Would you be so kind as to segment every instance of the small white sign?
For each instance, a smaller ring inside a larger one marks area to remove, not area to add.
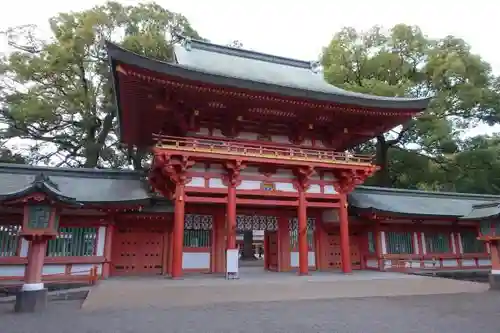
[[[226,279],[238,279],[239,277],[239,250],[237,249],[228,249],[226,252]]]

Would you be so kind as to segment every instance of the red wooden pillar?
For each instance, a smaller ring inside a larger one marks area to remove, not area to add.
[[[182,277],[182,270],[183,248],[184,232],[185,210],[185,202],[184,198],[185,186],[183,183],[178,183],[176,189],[174,217],[173,237],[172,270],[171,274],[172,278],[178,278]]]
[[[42,281],[42,273],[44,262],[45,254],[47,246],[47,239],[42,239],[34,238],[30,243],[28,254],[28,262],[25,271],[23,290],[25,291],[40,290],[44,288]]]
[[[340,223],[340,234],[342,269],[343,273],[352,273],[352,267],[350,251],[349,232],[347,204],[346,194],[341,192],[340,197],[339,217]]]
[[[290,240],[289,217],[285,215],[278,215],[278,241],[279,261],[278,263],[279,267],[279,271],[290,271],[290,263],[291,251]]]
[[[228,188],[227,213],[227,244],[226,249],[236,249],[236,185],[229,181]]]
[[[500,244],[498,240],[495,240],[490,243],[491,261],[492,266],[489,278],[490,287],[491,289],[500,290]]]
[[[298,236],[299,258],[299,275],[308,275],[308,252],[307,229],[307,204],[304,187],[299,189],[298,216]]]
[[[104,257],[105,261],[103,265],[102,273],[102,277],[104,278],[108,278],[110,274],[111,259],[112,253],[112,240],[114,232],[114,224],[110,223],[106,226],[105,240],[104,253]]]

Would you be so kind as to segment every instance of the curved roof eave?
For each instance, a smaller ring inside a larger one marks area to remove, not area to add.
[[[77,206],[82,206],[83,204],[76,201],[76,199],[64,195],[45,182],[35,182],[30,185],[15,192],[5,194],[0,197],[0,202],[6,202],[14,200],[20,199],[34,193],[43,193],[52,200],[60,202],[66,205]]]
[[[198,69],[190,68],[177,64],[169,63],[148,58],[131,51],[126,50],[115,44],[107,41],[106,46],[107,50],[112,66],[116,66],[116,61],[146,69],[151,71],[194,81],[200,81],[213,84],[276,94],[299,98],[350,105],[355,105],[365,107],[388,109],[412,110],[421,111],[427,108],[430,98],[408,98],[386,97],[357,93],[350,92],[337,88],[340,93],[328,93],[320,91],[299,89],[291,87],[260,82],[234,77],[225,76]]]

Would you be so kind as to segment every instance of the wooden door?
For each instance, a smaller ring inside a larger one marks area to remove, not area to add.
[[[271,271],[279,271],[279,256],[278,235],[278,231],[265,231],[266,242],[266,246],[264,255],[266,260],[267,269]]]
[[[326,269],[341,269],[341,257],[340,236],[338,235],[329,233],[326,238],[326,243],[323,248],[324,253],[323,254],[326,261]]]
[[[164,234],[165,232],[163,228],[142,226],[117,226],[113,238],[112,251],[111,274],[116,276],[119,275],[148,275],[161,274],[163,266],[163,250],[166,245]]]

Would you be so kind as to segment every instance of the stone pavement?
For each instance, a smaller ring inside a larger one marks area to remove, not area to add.
[[[311,276],[301,277],[290,274],[266,273],[259,271],[248,271],[241,279],[229,281],[219,278],[199,276],[176,281],[157,277],[153,278],[138,278],[112,279],[103,281],[91,291],[82,307],[84,311],[120,310],[148,308],[169,309],[176,307],[205,306],[222,303],[272,302],[277,301],[335,299],[341,298],[380,297],[412,295],[450,294],[461,293],[479,293],[488,290],[488,284],[392,273],[360,271],[348,276],[338,273],[317,273]]]
[[[14,314],[0,303],[0,333],[178,333],[424,333],[500,333],[500,293],[494,292],[435,295],[357,298],[353,299],[315,300],[245,303],[222,303],[199,306],[173,307],[167,310],[153,307],[123,310],[80,311],[80,303],[72,301],[51,304],[44,314]]]

